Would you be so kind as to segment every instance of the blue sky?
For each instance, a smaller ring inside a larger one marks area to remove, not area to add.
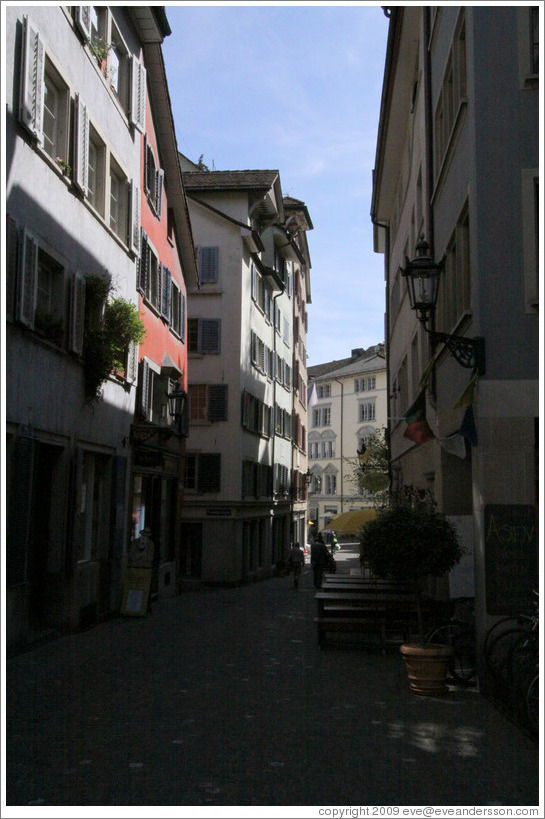
[[[305,201],[315,229],[307,233],[312,263],[307,348],[309,366],[349,356],[353,348],[370,346],[384,340],[384,268],[382,255],[374,254],[370,216],[372,181],[388,27],[388,22],[379,4],[218,4],[193,3],[165,6],[172,33],[163,43],[163,48],[179,149],[194,162],[201,156],[211,170],[278,169],[283,193]]]

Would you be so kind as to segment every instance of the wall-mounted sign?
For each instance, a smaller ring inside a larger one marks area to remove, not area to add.
[[[228,507],[211,507],[206,509],[206,516],[232,516],[232,509]]]
[[[486,597],[487,613],[494,615],[514,615],[525,612],[532,613],[535,598],[531,591],[538,588],[538,544],[535,506],[526,505],[504,505],[487,505],[484,510],[485,526],[484,532],[486,583]]]

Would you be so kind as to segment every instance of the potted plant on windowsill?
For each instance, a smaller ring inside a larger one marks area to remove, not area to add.
[[[105,74],[108,52],[112,49],[112,44],[108,43],[103,37],[94,37],[89,43],[89,48],[91,52],[95,57],[102,73]]]
[[[410,583],[413,589],[417,618],[418,642],[401,645],[401,653],[407,666],[410,688],[415,693],[434,696],[448,692],[445,680],[452,647],[425,643],[423,616],[423,587],[426,577],[442,577],[459,563],[464,552],[455,527],[447,517],[437,509],[430,496],[407,487],[405,494],[383,510],[379,511],[376,518],[365,523],[360,533],[360,546],[361,558],[376,577],[397,580]]]

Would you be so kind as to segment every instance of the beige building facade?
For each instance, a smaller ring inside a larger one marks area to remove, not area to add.
[[[387,426],[387,384],[385,348],[381,343],[366,350],[362,348],[354,349],[349,358],[309,367],[309,413],[308,458],[310,478],[309,495],[309,535],[328,527],[331,519],[344,512],[362,509],[372,506],[372,495],[359,485],[356,475],[356,463],[370,437]]]

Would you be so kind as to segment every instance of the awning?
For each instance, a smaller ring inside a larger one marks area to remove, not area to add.
[[[376,511],[373,509],[364,509],[341,513],[328,522],[326,528],[333,531],[338,535],[357,535],[362,527],[368,520],[373,520],[376,516]]]

